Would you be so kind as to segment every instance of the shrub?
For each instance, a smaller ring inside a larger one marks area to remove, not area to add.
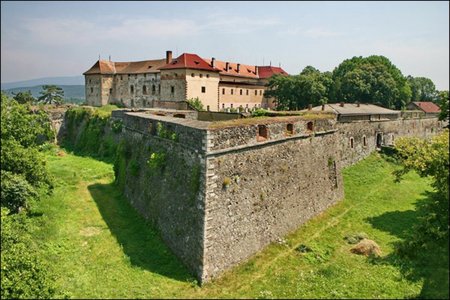
[[[28,208],[31,201],[37,198],[37,193],[33,187],[29,184],[23,176],[19,175],[6,171],[1,171],[1,206],[8,208],[11,212],[16,213],[22,208]]]
[[[54,296],[55,290],[53,283],[49,275],[47,266],[36,256],[29,235],[29,222],[24,213],[10,215],[8,208],[1,208],[1,222],[2,226],[1,243],[1,299],[22,298],[50,298]]]
[[[192,98],[187,100],[188,104],[193,108],[198,111],[203,111],[205,110],[203,104],[199,99],[197,96],[196,98]]]
[[[36,148],[25,148],[16,141],[14,140],[2,140],[1,155],[1,161],[2,163],[1,167],[2,171],[8,171],[17,174],[21,174],[32,186],[37,187],[41,186],[52,187],[52,181],[46,167],[46,163],[44,158]]]

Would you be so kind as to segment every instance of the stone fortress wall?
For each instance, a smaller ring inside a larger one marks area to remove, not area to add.
[[[300,225],[344,197],[341,169],[365,157],[377,148],[377,143],[391,144],[394,139],[401,136],[416,136],[427,137],[436,133],[443,125],[435,118],[387,121],[342,123],[333,118],[321,118],[311,119],[299,116],[234,120],[217,123],[150,114],[146,112],[113,111],[113,118],[123,120],[122,139],[125,145],[125,157],[119,166],[117,176],[121,176],[126,198],[145,217],[156,225],[166,243],[201,282],[206,282],[254,254],[270,243],[296,229]],[[150,168],[149,162],[155,153],[165,155],[163,166]]]

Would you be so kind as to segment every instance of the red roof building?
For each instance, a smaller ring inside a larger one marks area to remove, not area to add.
[[[408,109],[416,109],[421,110],[427,114],[437,114],[441,112],[440,108],[435,103],[431,102],[412,102],[408,105]]]

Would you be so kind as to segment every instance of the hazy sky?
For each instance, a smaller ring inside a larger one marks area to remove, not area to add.
[[[100,54],[102,59],[107,59],[110,54],[113,61],[128,61],[163,58],[166,50],[172,50],[174,55],[186,52],[222,60],[252,64],[281,65],[288,73],[297,74],[307,65],[311,65],[323,71],[331,71],[343,60],[354,56],[385,55],[406,75],[423,76],[433,79],[438,89],[449,89],[449,2],[443,2],[7,2],[1,1],[1,82],[7,82],[54,76],[69,76],[80,75],[94,64]]]

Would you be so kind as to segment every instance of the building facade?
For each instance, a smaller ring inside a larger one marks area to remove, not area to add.
[[[158,107],[165,102],[181,102],[198,97],[206,110],[214,111],[247,110],[260,107],[267,108],[274,108],[274,102],[263,95],[269,78],[275,74],[288,75],[281,67],[263,66],[254,66],[237,63],[219,61],[214,58],[204,59],[195,54],[184,53],[173,60],[171,51],[167,51],[165,59],[152,60],[133,62],[117,62],[98,60],[85,74],[85,88],[87,104],[93,106],[102,106],[108,104],[117,104],[127,107]]]

